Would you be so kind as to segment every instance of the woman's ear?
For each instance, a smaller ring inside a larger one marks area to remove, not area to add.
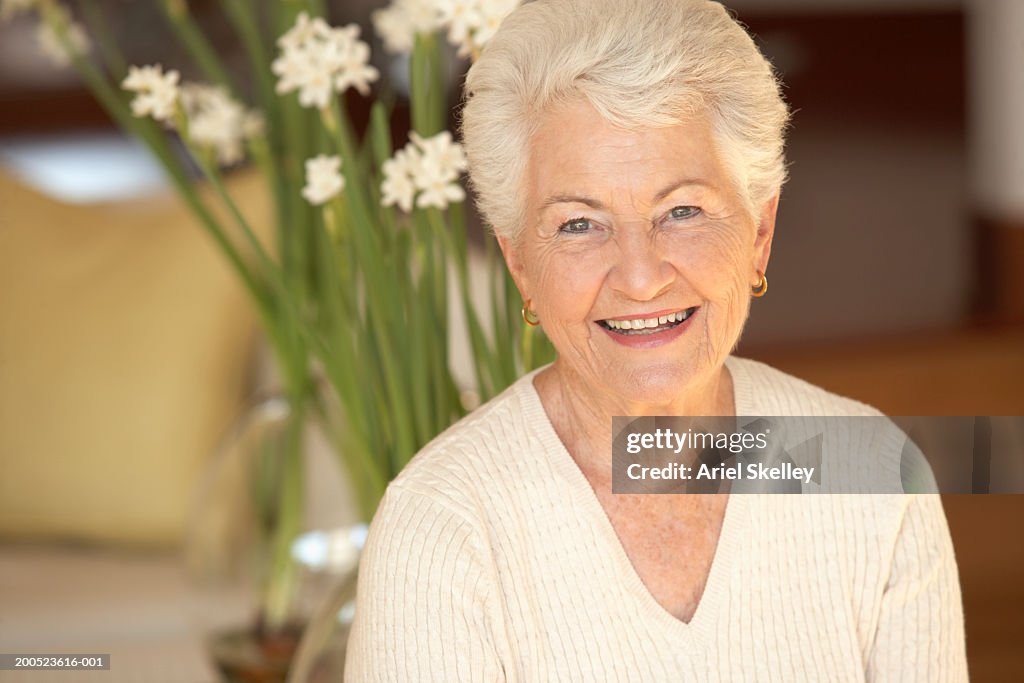
[[[772,242],[775,228],[779,197],[778,193],[765,203],[758,219],[754,248],[755,269],[766,272],[770,255]]]
[[[499,235],[497,239],[504,258],[511,275],[521,296],[524,301],[530,298],[528,285],[521,253],[516,241]]]

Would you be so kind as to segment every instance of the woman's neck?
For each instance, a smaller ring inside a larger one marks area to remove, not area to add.
[[[671,402],[659,404],[626,401],[609,391],[606,386],[593,386],[557,360],[553,365],[534,377],[534,384],[547,414],[558,436],[581,469],[589,476],[596,474],[610,477],[612,432],[612,417],[653,415],[730,416],[735,415],[735,402],[732,378],[724,364],[706,380],[689,387]]]

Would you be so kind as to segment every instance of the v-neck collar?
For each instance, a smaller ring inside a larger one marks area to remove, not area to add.
[[[649,591],[633,566],[597,496],[590,484],[557,435],[533,382],[534,377],[545,368],[538,368],[519,380],[525,420],[533,429],[534,435],[541,444],[554,469],[566,482],[570,497],[585,514],[598,540],[612,556],[619,574],[623,579],[639,610],[680,639],[702,646],[710,645],[714,632],[714,621],[721,608],[721,600],[726,590],[740,540],[749,524],[749,508],[744,494],[730,494],[713,560],[704,589],[690,622],[683,622],[665,609]],[[725,361],[733,381],[734,405],[736,415],[753,415],[753,395],[748,376],[743,367],[732,356]]]

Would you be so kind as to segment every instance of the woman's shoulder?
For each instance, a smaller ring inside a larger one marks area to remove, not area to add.
[[[829,482],[821,484],[831,493],[859,492],[864,493],[932,493],[938,491],[935,478],[927,459],[910,437],[897,423],[870,405],[831,392],[760,362],[730,356],[727,362],[734,383],[737,413],[744,416],[808,418],[785,422],[785,430],[795,445],[806,439],[825,435],[826,454],[831,464]],[[853,419],[832,420],[836,417]]]
[[[742,415],[815,416],[882,416],[881,412],[869,405],[851,398],[839,395],[758,361],[730,355],[726,363],[733,380],[737,412]]]
[[[534,411],[529,399],[533,372],[516,381],[500,394],[467,415],[430,441],[414,456],[393,481],[390,487],[426,494],[430,498],[461,506],[468,504],[487,488],[500,485],[511,462],[520,460],[536,450],[531,422]]]

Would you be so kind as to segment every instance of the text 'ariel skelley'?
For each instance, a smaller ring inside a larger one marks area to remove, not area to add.
[[[703,464],[693,467],[677,463],[673,463],[660,467],[648,467],[635,462],[627,467],[627,476],[634,480],[710,480],[715,481],[734,480],[781,480],[800,481],[808,485],[814,474],[815,467],[800,467],[788,462],[770,466],[763,463],[749,463],[744,466],[738,465],[713,465]]]
[[[724,481],[752,480],[756,481],[773,480],[800,481],[808,485],[814,476],[815,467],[799,467],[790,462],[782,462],[770,465],[760,462],[730,465],[722,464],[713,465],[705,463],[691,466],[676,462],[654,467],[633,463],[626,468],[627,478],[634,480],[701,480]],[[713,449],[737,454],[767,448],[767,432],[703,432],[691,430],[679,431],[663,428],[652,432],[627,434],[626,451],[631,454],[638,454],[645,450],[670,451],[678,454],[684,450],[698,451]]]

